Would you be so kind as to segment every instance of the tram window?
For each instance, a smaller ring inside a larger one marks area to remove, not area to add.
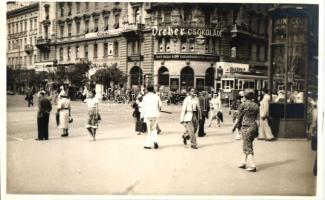
[[[235,81],[231,80],[229,82],[229,87],[230,89],[234,89],[234,82]]]
[[[254,81],[250,81],[249,84],[249,89],[255,89],[255,85]]]
[[[240,89],[238,88],[239,84],[237,79],[235,79],[235,85],[234,89]]]
[[[222,80],[222,89],[225,89],[225,80]]]
[[[243,89],[243,81],[242,80],[238,80],[238,89],[241,90]]]
[[[248,89],[249,85],[247,81],[244,81],[243,88],[244,89]]]

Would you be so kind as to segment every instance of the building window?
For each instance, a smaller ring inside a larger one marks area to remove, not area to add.
[[[68,16],[71,16],[72,12],[72,2],[68,2]]]
[[[76,2],[76,13],[79,14],[80,12],[80,2]]]
[[[119,51],[118,53],[119,49],[119,45],[117,41],[115,41],[114,44],[114,56],[117,57],[119,56]]]
[[[20,22],[20,32],[23,32],[23,24],[24,23]]]
[[[204,11],[204,16],[205,14],[204,18],[205,16],[205,24],[210,24],[211,20],[211,12],[207,11]]]
[[[71,32],[71,26],[73,25],[69,24],[68,25],[68,37],[71,37],[72,33]]]
[[[171,10],[165,10],[164,13],[164,22],[169,23],[171,22]]]
[[[68,47],[67,50],[68,50],[67,55],[68,53],[68,61],[72,60],[71,59],[71,47]]]
[[[104,57],[107,57],[108,55],[108,43],[104,43]]]
[[[94,19],[94,32],[98,32],[98,19]]]
[[[120,17],[118,13],[117,15],[116,13],[115,18],[114,28],[117,29],[119,28],[119,19]]]
[[[38,23],[36,17],[34,20],[34,29],[36,30],[38,26]]]
[[[62,2],[60,5],[60,16],[63,17],[64,15],[64,4]]]
[[[260,46],[259,51],[259,60],[263,62],[265,61],[265,47],[264,46]]]
[[[134,21],[136,24],[140,23],[140,18],[141,18],[140,14],[140,10],[137,6],[137,8],[135,8],[134,13]]]
[[[76,59],[79,59],[79,53],[80,51],[79,46],[76,46]]]
[[[20,32],[19,31],[19,25],[20,24],[16,23],[16,33]]]
[[[62,39],[64,36],[64,25],[61,25],[60,28],[60,35]]]
[[[191,52],[195,51],[195,39],[193,38],[189,38],[189,48]]]
[[[27,31],[27,19],[24,23],[24,31]]]
[[[257,47],[254,43],[251,48],[251,59],[252,61],[256,61],[257,55]]]
[[[94,58],[97,58],[98,49],[98,45],[96,44],[94,44]]]
[[[163,38],[165,39],[165,43],[164,50],[166,51],[170,51],[170,38],[168,37]]]
[[[89,31],[89,21],[85,21],[85,33],[88,33]]]
[[[231,50],[231,56],[232,58],[236,58],[237,54],[236,56],[237,53],[236,52],[236,47],[232,47]]]
[[[98,8],[99,3],[97,2],[95,2],[95,9],[99,9]]]
[[[63,48],[61,47],[59,51],[59,57],[60,61],[63,61]]]
[[[76,34],[79,35],[80,33],[80,22],[77,22],[76,25]]]
[[[33,30],[33,21],[34,20],[30,19],[30,30]]]
[[[108,23],[109,17],[107,16],[105,16],[104,21],[104,29],[105,31],[108,30],[109,26]]]
[[[32,56],[33,55],[29,56],[29,63],[31,66],[32,62]]]
[[[11,50],[11,41],[9,41],[8,44],[8,50]]]
[[[132,46],[131,50],[132,48],[132,54],[134,54],[138,53],[137,50],[137,41],[136,40],[132,40],[131,44]]]
[[[87,11],[89,10],[89,2],[86,2],[85,5],[86,12]]]
[[[182,52],[186,52],[187,50],[187,41],[186,37],[182,37],[181,40],[181,50]]]
[[[89,56],[88,49],[88,45],[85,45],[84,48],[84,56],[87,60],[88,58],[88,54]]]
[[[184,21],[190,22],[191,20],[192,22],[192,12],[191,8],[185,8],[184,11]]]
[[[34,55],[34,63],[37,62],[37,57],[38,56]]]

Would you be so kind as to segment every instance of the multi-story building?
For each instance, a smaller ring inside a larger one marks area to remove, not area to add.
[[[7,5],[7,64],[10,68],[15,69],[32,69],[37,58],[37,50],[35,45],[37,38],[37,32],[39,24],[39,3],[35,2],[8,2]]]
[[[58,2],[56,6],[56,57],[59,65],[71,65],[84,59],[89,60],[94,64],[110,66],[115,63],[128,76],[127,87],[132,87],[142,85],[149,81],[153,81],[156,86],[161,85],[177,90],[185,87],[193,86],[203,90],[205,86],[216,87],[216,68],[226,68],[225,72],[230,69],[245,70],[252,69],[266,71],[267,23],[266,6],[253,7],[248,5],[208,4],[146,3],[138,2],[134,3],[118,2]]]

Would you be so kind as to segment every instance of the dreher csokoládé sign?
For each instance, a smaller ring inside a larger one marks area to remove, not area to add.
[[[221,30],[209,28],[181,28],[168,26],[168,27],[161,28],[159,27],[152,27],[152,35],[155,36],[199,36],[197,35],[216,37],[221,37]]]

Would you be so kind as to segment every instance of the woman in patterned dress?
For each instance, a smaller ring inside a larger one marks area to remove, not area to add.
[[[100,118],[99,117],[99,110],[98,106],[99,102],[97,98],[95,98],[96,91],[91,91],[87,94],[89,95],[88,98],[84,101],[87,103],[88,109],[88,118],[87,122],[86,127],[88,131],[91,135],[90,141],[95,141],[96,131],[97,130]]]
[[[257,121],[259,113],[259,106],[253,101],[254,97],[254,91],[250,90],[246,90],[244,96],[246,100],[239,106],[238,111],[238,115],[233,127],[232,132],[234,132],[236,128],[239,128],[242,134],[243,142],[243,152],[240,165],[237,167],[245,169],[250,172],[256,172],[256,166],[254,160],[253,141],[258,135],[258,125]],[[247,166],[246,164],[247,161]]]

